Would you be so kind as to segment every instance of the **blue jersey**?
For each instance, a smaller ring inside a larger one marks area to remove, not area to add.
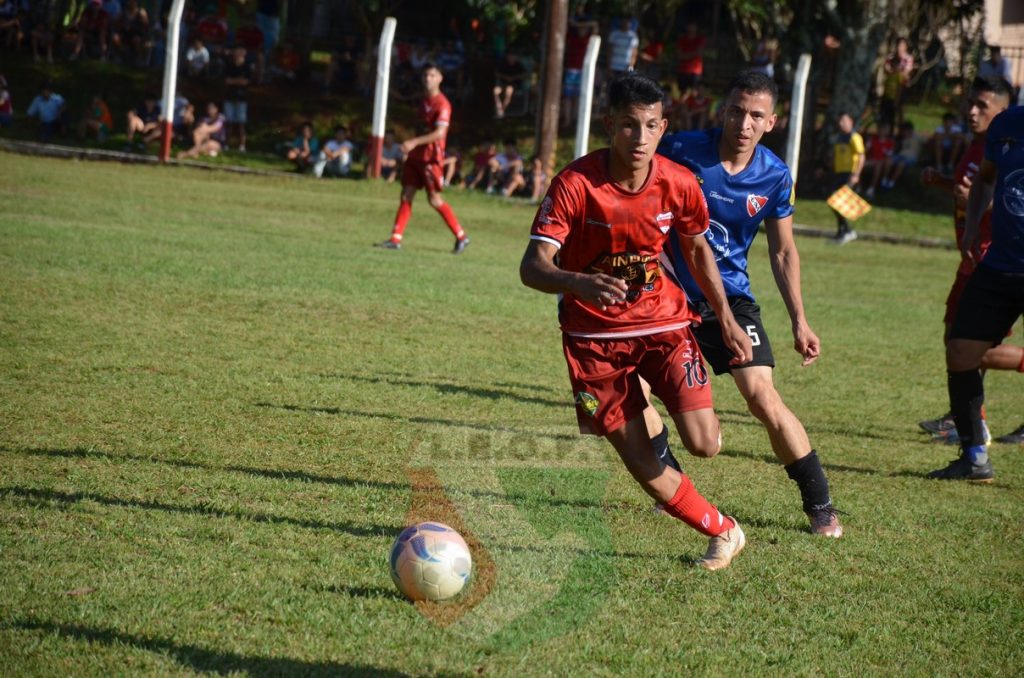
[[[705,236],[714,251],[727,297],[742,297],[754,301],[747,271],[748,252],[762,222],[766,219],[787,217],[793,213],[792,179],[787,167],[774,153],[760,145],[756,146],[753,157],[747,167],[735,175],[729,175],[721,165],[718,151],[721,129],[703,131],[683,132],[667,135],[661,141],[657,153],[685,166],[693,172],[701,186],[708,205],[710,224]],[[677,237],[673,236],[666,248],[675,275],[692,301],[704,300],[704,296],[685,263]]]
[[[1019,106],[1004,111],[993,119],[986,133],[984,157],[997,167],[998,176],[994,191],[991,221],[992,227],[992,242],[983,260],[985,265],[1003,272],[1024,273],[1024,108]]]

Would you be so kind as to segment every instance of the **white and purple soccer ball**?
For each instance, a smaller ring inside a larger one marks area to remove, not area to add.
[[[406,528],[398,536],[392,546],[390,554],[390,567],[392,579],[400,591],[412,600],[444,600],[455,596],[464,588],[470,577],[472,569],[472,560],[469,548],[459,533],[447,525],[435,522],[424,522]]]

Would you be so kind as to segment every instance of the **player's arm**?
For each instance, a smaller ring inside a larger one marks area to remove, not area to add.
[[[967,200],[966,219],[965,229],[961,245],[961,253],[963,258],[976,264],[980,257],[977,247],[981,221],[985,213],[991,207],[996,177],[996,167],[989,159],[984,159],[971,185]]]
[[[771,266],[776,283],[788,311],[791,321],[795,350],[803,356],[803,366],[809,365],[820,356],[820,341],[807,322],[802,299],[800,258],[793,235],[793,217],[789,216],[766,219],[767,234]]]
[[[532,239],[527,248],[520,265],[520,276],[524,285],[545,293],[558,294],[570,294],[602,310],[613,304],[623,302],[628,287],[623,280],[604,274],[590,274],[566,271],[558,267],[554,262],[559,248],[547,241]]]
[[[679,237],[681,251],[691,273],[719,320],[722,330],[723,340],[735,357],[729,363],[736,365],[749,362],[752,358],[751,339],[737,323],[730,309],[715,257],[713,252],[703,235]]]
[[[447,133],[448,127],[445,125],[438,125],[430,132],[423,135],[417,136],[407,140],[402,143],[402,151],[407,154],[419,146],[427,145],[441,140],[445,138]]]

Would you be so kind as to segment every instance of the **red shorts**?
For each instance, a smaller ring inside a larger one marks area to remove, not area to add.
[[[965,286],[971,274],[961,273],[958,269],[955,280],[947,297],[944,318],[945,325],[951,325],[956,315],[956,311]]]
[[[624,339],[598,339],[574,337],[563,333],[563,347],[575,400],[580,433],[604,436],[641,415],[648,405],[638,378],[643,377],[651,386],[653,392],[672,414],[712,407],[712,394],[710,380],[696,341],[688,328]]]
[[[442,167],[439,163],[428,163],[410,158],[403,165],[401,181],[402,186],[412,186],[418,189],[425,189],[429,192],[438,193],[442,191],[444,174]]]

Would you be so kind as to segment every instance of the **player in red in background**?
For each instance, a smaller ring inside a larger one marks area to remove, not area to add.
[[[469,240],[451,208],[441,197],[444,176],[443,165],[447,132],[450,123],[452,108],[450,102],[440,89],[443,76],[438,67],[432,63],[423,65],[422,76],[426,95],[420,106],[420,114],[423,125],[420,135],[402,142],[402,150],[407,156],[402,172],[402,189],[399,207],[390,239],[375,246],[387,249],[400,249],[404,232],[412,211],[412,201],[417,190],[421,188],[426,189],[430,205],[436,209],[456,237],[453,254],[462,253],[468,244]]]
[[[631,73],[612,82],[609,93],[609,112],[603,120],[612,145],[576,160],[555,177],[538,211],[520,269],[522,283],[539,291],[560,295],[560,324],[581,433],[600,434],[609,440],[636,481],[673,516],[711,538],[707,554],[697,563],[709,570],[725,568],[744,546],[745,536],[735,520],[723,515],[700,494],[686,475],[662,464],[652,445],[643,415],[647,403],[639,378],[644,377],[672,415],[685,447],[697,456],[714,456],[721,445],[719,422],[713,410],[710,382],[689,324],[698,317],[689,310],[685,293],[665,278],[658,259],[671,229],[679,233],[687,263],[721,321],[723,338],[738,364],[752,359],[751,340],[736,322],[728,305],[713,253],[703,234],[708,227],[708,210],[702,193],[691,171],[654,155],[667,124],[662,111],[663,90],[651,80]]]

